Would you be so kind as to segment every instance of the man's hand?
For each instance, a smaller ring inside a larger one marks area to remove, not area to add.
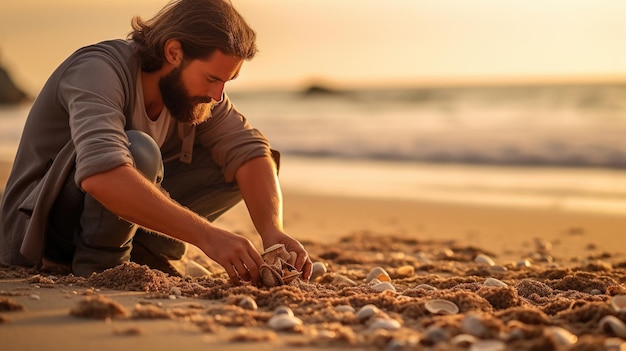
[[[271,234],[267,233],[263,236],[263,241],[264,249],[276,244],[284,244],[286,249],[292,257],[292,262],[290,262],[298,271],[302,272],[302,279],[309,280],[311,273],[312,263],[305,248],[301,243],[284,232],[277,231]]]
[[[198,245],[201,250],[225,269],[230,279],[231,284],[238,285],[243,281],[249,281],[254,285],[258,285],[259,279],[259,268],[264,262],[261,256],[250,241],[246,238],[229,232],[224,230],[218,230],[208,235],[204,235],[202,241]]]

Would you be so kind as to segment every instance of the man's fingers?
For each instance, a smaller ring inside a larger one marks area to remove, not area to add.
[[[238,285],[240,284],[240,280],[239,276],[236,271],[234,266],[232,265],[226,265],[224,267],[229,277],[229,279],[232,285]]]

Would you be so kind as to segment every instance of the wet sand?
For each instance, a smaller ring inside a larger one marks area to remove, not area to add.
[[[13,267],[0,267],[0,338],[9,350],[42,348],[52,350],[133,348],[143,350],[214,348],[228,350],[338,350],[342,349],[425,350],[618,350],[626,335],[621,329],[626,312],[615,307],[626,283],[626,219],[616,216],[511,207],[507,208],[321,195],[307,193],[295,188],[285,188],[285,228],[305,244],[313,260],[327,269],[309,283],[297,280],[290,285],[271,288],[229,285],[222,269],[192,247],[187,257],[210,271],[211,275],[198,278],[177,278],[134,264],[120,266],[83,280],[63,272],[45,272]],[[216,223],[246,236],[259,244],[244,206],[240,204]],[[282,330],[272,329],[270,320],[280,306],[289,306],[299,324]],[[455,311],[437,312],[430,305],[444,299]],[[373,282],[367,277],[376,266],[387,272],[377,274]],[[254,300],[257,308],[246,308],[242,301]]]

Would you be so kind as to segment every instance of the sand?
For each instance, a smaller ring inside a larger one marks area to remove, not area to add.
[[[618,310],[626,281],[625,219],[617,216],[511,207],[507,208],[334,196],[307,193],[298,188],[285,188],[285,228],[304,243],[313,259],[327,270],[308,283],[296,279],[291,285],[271,288],[229,285],[223,270],[192,247],[188,256],[212,273],[200,278],[171,277],[161,272],[134,264],[121,265],[87,279],[74,277],[66,272],[43,272],[25,268],[0,267],[0,338],[6,350],[44,349],[49,350],[129,349],[142,350],[198,349],[243,350],[348,350],[620,350],[626,336],[621,329],[626,318],[626,310]],[[256,245],[260,243],[241,204],[220,219],[217,224],[251,238]],[[286,329],[271,329],[273,315],[284,305],[295,314]],[[437,313],[429,307],[440,299],[459,309],[450,314]],[[383,269],[369,282],[368,276],[377,266]]]

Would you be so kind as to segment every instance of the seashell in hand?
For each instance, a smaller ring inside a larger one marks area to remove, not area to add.
[[[265,263],[259,267],[259,272],[263,286],[268,287],[273,287],[290,283],[300,276],[302,274],[297,269],[287,262],[291,259],[291,255],[286,250],[284,244],[277,244],[270,247],[261,255]]]
[[[424,305],[425,307],[430,313],[435,314],[445,315],[450,314],[458,314],[459,310],[458,306],[454,303],[450,301],[442,299],[435,299],[427,301]]]

